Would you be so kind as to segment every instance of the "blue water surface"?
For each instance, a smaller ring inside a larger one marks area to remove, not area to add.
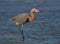
[[[0,44],[60,44],[60,0],[0,0]],[[36,13],[35,12],[36,16],[36,20],[35,20],[32,22],[25,24],[23,28],[24,34],[25,39],[23,43],[22,39],[22,35],[20,29],[18,29],[18,26],[14,23],[8,20],[11,18],[17,15],[25,12],[29,13],[32,8],[36,8],[40,10],[42,12]]]

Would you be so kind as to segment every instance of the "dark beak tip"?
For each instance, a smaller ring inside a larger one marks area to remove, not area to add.
[[[39,11],[42,12],[44,11]]]

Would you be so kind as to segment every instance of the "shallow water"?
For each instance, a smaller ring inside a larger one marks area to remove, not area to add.
[[[16,24],[8,20],[11,18],[17,15],[22,13],[27,12],[29,13],[30,9],[34,7],[35,8],[37,8],[41,10],[41,12],[39,13],[35,13],[36,15],[36,20],[32,22],[25,24],[23,28],[25,39],[24,43],[27,44],[60,44],[60,0],[0,0],[0,44],[23,44],[22,37],[20,30],[19,28],[18,30],[18,26],[14,25]]]

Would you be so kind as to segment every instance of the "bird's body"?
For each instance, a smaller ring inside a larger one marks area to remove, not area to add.
[[[30,16],[26,13],[21,13],[23,14],[18,15],[15,17],[11,18],[11,21],[15,22],[17,26],[18,25],[20,24],[20,25],[24,24],[27,20],[27,18]]]

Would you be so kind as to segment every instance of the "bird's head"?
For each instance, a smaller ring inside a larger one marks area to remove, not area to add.
[[[41,11],[35,8],[31,8],[33,9],[30,11],[35,12],[39,12]]]

